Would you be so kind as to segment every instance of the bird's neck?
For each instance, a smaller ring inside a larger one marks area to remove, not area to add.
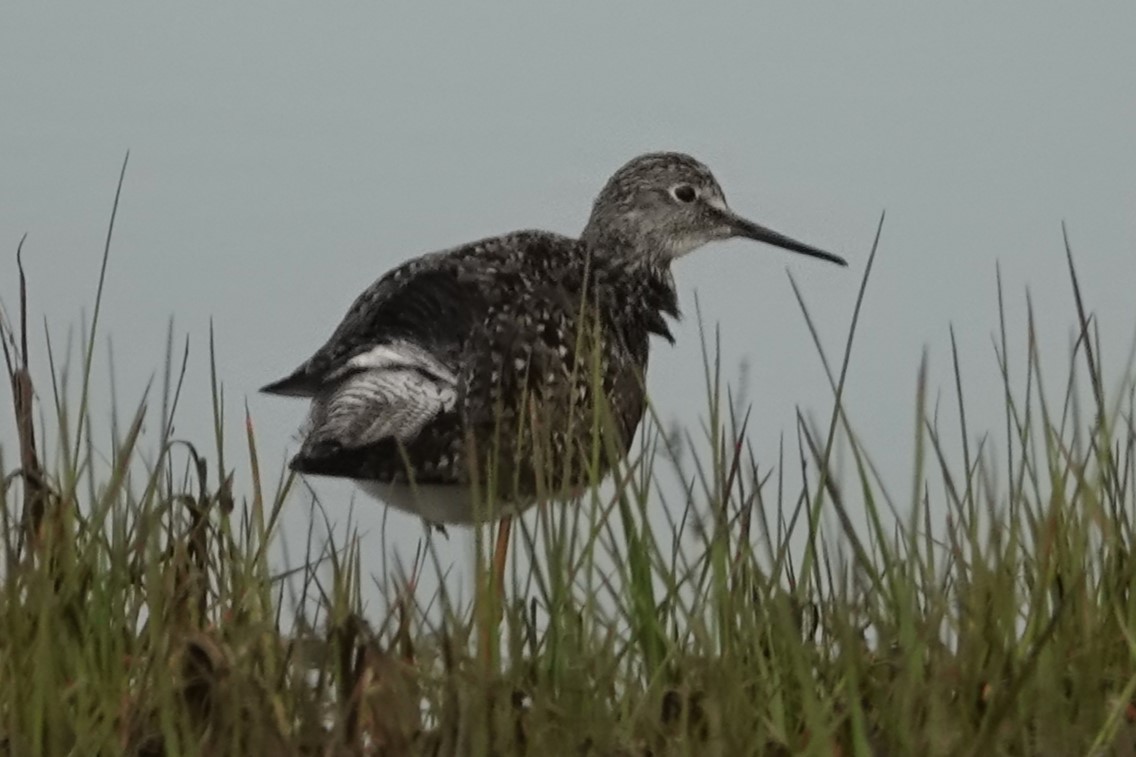
[[[650,334],[656,334],[674,343],[667,319],[680,317],[674,280],[667,259],[613,244],[600,247],[587,246],[591,270],[590,279],[602,308],[628,344],[636,352],[645,352]]]
[[[630,261],[649,261],[663,268],[667,268],[671,256],[667,254],[669,247],[665,236],[658,238],[648,230],[623,224],[604,223],[592,218],[580,236],[581,241],[591,249],[606,256],[623,258]]]

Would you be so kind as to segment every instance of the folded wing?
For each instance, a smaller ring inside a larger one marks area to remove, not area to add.
[[[310,398],[312,403],[302,447],[290,466],[300,472],[388,482],[413,477],[418,481],[455,482],[467,475],[461,464],[467,407],[466,396],[471,373],[483,368],[490,383],[500,380],[500,371],[470,355],[473,334],[482,332],[491,313],[512,309],[522,295],[532,295],[533,267],[553,268],[575,249],[573,240],[542,232],[519,232],[414,259],[382,277],[358,297],[328,341],[307,361],[289,375],[261,389],[267,393]]]

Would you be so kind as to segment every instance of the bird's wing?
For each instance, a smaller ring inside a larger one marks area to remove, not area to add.
[[[401,362],[419,362],[428,370],[433,362],[443,364],[463,341],[472,323],[470,316],[483,306],[481,293],[461,276],[460,268],[444,258],[414,260],[395,269],[374,283],[357,298],[327,342],[291,374],[262,388],[263,392],[289,396],[314,397],[328,384],[338,382],[351,373]]]
[[[516,284],[518,271],[526,269],[547,242],[565,239],[542,233],[523,232],[485,240],[411,261],[382,277],[357,298],[329,340],[292,374],[261,389],[265,392],[311,398],[312,406],[304,443],[292,466],[299,470],[335,475],[383,478],[395,467],[402,468],[404,461],[389,453],[397,447],[412,448],[427,444],[443,458],[442,448],[450,449],[451,436],[460,435],[459,403],[463,351],[474,331],[482,326],[490,309],[511,296],[504,284]]]
[[[505,284],[516,279],[517,272],[539,265],[547,249],[561,249],[573,244],[572,240],[548,232],[524,231],[481,240],[413,259],[388,272],[357,297],[327,342],[291,374],[260,389],[265,393],[313,398],[327,383],[334,383],[369,362],[363,353],[384,347],[374,359],[380,361],[391,358],[386,345],[398,340],[417,346],[446,364],[453,364],[472,330],[480,325],[492,303],[512,296]]]

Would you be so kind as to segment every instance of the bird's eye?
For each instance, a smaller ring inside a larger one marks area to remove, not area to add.
[[[688,184],[680,184],[672,188],[671,192],[675,199],[683,203],[691,203],[697,198],[697,192],[694,187]]]

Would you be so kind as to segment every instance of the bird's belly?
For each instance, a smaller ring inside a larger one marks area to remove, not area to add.
[[[526,509],[534,503],[535,499],[495,504],[491,509],[485,502],[476,502],[472,491],[469,487],[458,484],[425,484],[414,486],[404,483],[389,483],[372,480],[356,480],[357,485],[366,493],[387,505],[434,523],[470,526],[475,523],[492,521],[508,515],[516,514]]]

